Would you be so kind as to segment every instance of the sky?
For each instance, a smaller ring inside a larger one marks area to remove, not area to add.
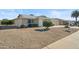
[[[0,20],[3,19],[13,19],[17,17],[19,13],[20,14],[27,14],[25,15],[34,14],[36,16],[44,15],[51,18],[58,18],[66,20],[75,20],[75,19],[71,17],[72,10],[73,11],[76,9],[0,9]]]

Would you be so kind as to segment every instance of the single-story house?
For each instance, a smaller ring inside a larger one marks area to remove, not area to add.
[[[64,21],[60,19],[55,18],[51,18],[39,16],[29,15],[23,15],[22,14],[18,15],[18,16],[15,20],[15,24],[17,27],[21,27],[19,26],[23,25],[27,27],[32,27],[30,26],[36,25],[40,27],[43,26],[43,21],[47,20],[45,19],[50,19],[50,22],[51,20],[53,24],[56,25],[63,25],[64,23]]]
[[[52,23],[55,25],[64,25],[65,21],[62,19],[55,18],[51,18]]]
[[[17,27],[21,27],[19,26],[23,25],[27,27],[30,27],[34,25],[36,25],[40,27],[43,26],[43,22],[46,18],[47,20],[47,18],[39,16],[27,15],[19,15],[15,20],[15,24]]]

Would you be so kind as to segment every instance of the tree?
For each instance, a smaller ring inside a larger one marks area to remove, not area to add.
[[[3,19],[1,22],[2,25],[10,25],[14,24],[14,20]]]
[[[14,20],[8,20],[8,24],[10,25],[14,24]]]
[[[3,19],[2,21],[1,19],[1,24],[4,25],[8,25],[8,19]]]
[[[49,20],[47,20],[43,22],[43,26],[46,27],[47,31],[49,28],[49,27],[55,25]]]
[[[76,10],[72,12],[71,17],[75,18],[76,22],[75,21],[75,25],[77,25],[77,19],[79,16],[79,11],[77,10]]]

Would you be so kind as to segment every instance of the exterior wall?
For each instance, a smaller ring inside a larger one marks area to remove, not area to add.
[[[27,17],[20,15],[19,15],[15,21],[15,25],[18,27],[20,27],[22,25],[28,26],[32,24],[38,24],[38,26],[43,26],[43,22],[45,18],[43,17],[34,17],[36,18],[32,17],[29,17],[25,16]],[[28,20],[30,20],[31,19],[32,20],[30,24]]]
[[[20,18],[19,20],[19,18],[15,20],[15,25],[18,27],[22,26],[20,25],[25,25],[27,27],[29,25],[28,20],[30,19],[22,19]],[[38,24],[39,27],[39,23],[38,19],[33,19],[33,22],[30,24]]]
[[[38,20],[38,26],[41,27],[43,26],[43,20],[44,19],[40,18]]]
[[[64,21],[62,20],[60,20],[59,23],[59,25],[64,25]]]
[[[63,25],[64,23],[64,21],[62,20],[51,20],[54,25]]]
[[[15,24],[18,28],[19,27],[22,25],[28,26],[28,25],[27,21],[28,23],[27,19],[22,19],[20,18],[19,20],[19,18],[15,20]]]
[[[25,25],[27,27],[29,23],[28,22],[29,19],[24,18],[26,19],[21,18],[23,19],[19,18],[15,20],[15,25],[18,27],[22,26],[20,25]],[[36,19],[31,19],[33,20],[31,24],[38,24],[39,27],[42,27],[43,25],[43,21],[46,19],[40,18]],[[64,21],[60,20],[51,20],[54,25],[63,25],[64,23]]]
[[[38,24],[39,23],[38,19],[34,19],[33,22],[34,24]]]
[[[59,25],[59,21],[57,20],[51,20],[54,25]]]
[[[22,25],[26,26],[27,28],[28,24],[28,20],[26,19],[22,19]]]
[[[15,25],[18,27],[20,27],[22,23],[22,19],[16,19],[15,21]]]

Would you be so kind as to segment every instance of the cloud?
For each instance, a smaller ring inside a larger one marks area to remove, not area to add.
[[[11,19],[16,17],[18,13],[14,10],[12,9],[2,9],[4,10],[0,10],[0,19],[7,18]]]
[[[71,15],[70,17],[72,10],[67,10],[59,9],[61,10],[57,9],[58,10],[52,9],[0,9],[0,19],[7,18],[9,19],[16,18],[18,14],[34,14],[36,16],[43,15],[53,18],[59,18],[67,20],[71,20],[75,18],[71,18]]]

